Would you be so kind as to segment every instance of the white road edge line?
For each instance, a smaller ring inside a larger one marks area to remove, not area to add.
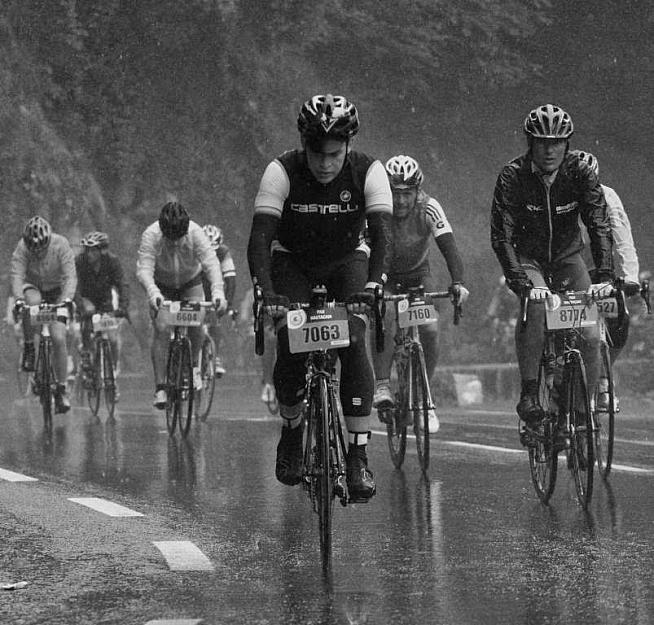
[[[507,453],[522,454],[527,452],[523,449],[509,448],[462,441],[455,441],[436,439],[440,443],[453,446],[464,447]],[[631,465],[612,464],[612,470],[649,475],[654,475],[654,469],[630,466]],[[372,429],[372,433],[385,436],[387,433]],[[415,435],[407,434],[407,438],[415,439]],[[561,454],[559,461],[564,457]]]
[[[173,619],[161,619],[154,621],[149,621],[144,625],[201,625],[204,621],[200,618],[177,618]]]
[[[38,479],[8,470],[0,468],[0,479],[11,482],[27,482],[38,481]]]
[[[104,499],[92,497],[86,498],[69,498],[69,501],[82,505],[109,516],[114,517],[140,517],[144,516],[143,514],[118,504]]]
[[[153,541],[154,546],[162,553],[170,569],[177,571],[200,571],[198,570],[210,571],[214,570],[214,566],[204,553],[191,541]]]

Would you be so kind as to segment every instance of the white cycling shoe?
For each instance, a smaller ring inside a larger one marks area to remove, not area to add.
[[[377,384],[373,398],[373,407],[379,409],[388,409],[393,407],[394,403],[394,399],[388,384]]]
[[[428,425],[429,433],[432,434],[436,433],[440,427],[440,422],[436,414],[434,409],[430,409],[428,412]],[[422,430],[425,427],[421,427]],[[421,425],[422,426],[422,422]]]

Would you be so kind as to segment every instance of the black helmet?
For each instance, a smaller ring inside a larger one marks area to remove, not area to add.
[[[328,94],[314,96],[303,104],[298,117],[298,129],[302,137],[311,141],[317,139],[330,138],[346,140],[356,135],[359,129],[359,121],[356,107],[341,96],[335,96]]]
[[[165,204],[162,209],[159,218],[159,225],[162,233],[167,239],[176,240],[184,236],[188,231],[190,218],[186,210],[179,202],[172,201]]]
[[[39,251],[47,248],[50,242],[52,233],[50,224],[47,220],[39,216],[33,216],[27,223],[23,232],[23,240],[25,244],[30,251]]]

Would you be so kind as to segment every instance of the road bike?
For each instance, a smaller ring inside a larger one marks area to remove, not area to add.
[[[582,291],[567,291],[557,293],[545,306],[546,331],[545,342],[539,367],[538,380],[538,401],[544,416],[538,425],[531,426],[519,420],[518,426],[521,443],[527,448],[532,482],[539,499],[544,503],[548,503],[555,488],[558,466],[558,454],[564,451],[574,484],[578,501],[584,509],[588,508],[592,497],[593,485],[595,439],[593,418],[584,361],[578,344],[584,340],[581,329],[597,325],[599,315],[597,302],[592,300]],[[526,295],[522,303],[522,321],[526,322]]]
[[[290,353],[306,354],[306,372],[304,417],[307,423],[304,429],[303,462],[301,484],[308,495],[314,511],[318,514],[321,558],[324,570],[330,569],[332,556],[332,520],[334,503],[337,498],[342,506],[368,500],[352,499],[349,494],[346,479],[346,448],[342,422],[343,418],[338,395],[338,380],[336,376],[336,350],[350,345],[348,312],[345,303],[329,302],[326,298],[327,293],[325,287],[314,287],[310,303],[292,303],[286,317]],[[264,355],[264,335],[263,294],[259,288],[255,288],[254,312],[255,350],[258,355]],[[376,299],[381,300],[381,292]]]
[[[54,370],[53,357],[53,344],[50,329],[51,325],[56,322],[67,323],[72,315],[72,303],[51,304],[42,303],[37,305],[23,307],[21,314],[29,314],[32,328],[40,326],[37,356],[31,383],[33,393],[38,396],[42,407],[45,429],[50,430],[52,426],[52,416],[54,409],[55,397],[59,390],[60,386]]]
[[[166,397],[165,413],[168,432],[172,437],[178,427],[182,438],[186,437],[189,431],[192,419],[195,391],[201,389],[202,384],[199,367],[194,369],[191,342],[187,332],[190,327],[201,327],[207,309],[213,308],[213,302],[197,302],[164,300],[158,312],[158,317],[171,328],[167,352],[165,385]]]
[[[620,411],[615,398],[614,379],[610,354],[611,340],[607,326],[606,319],[617,319],[619,324],[628,315],[622,281],[620,281],[615,292],[612,297],[604,299],[598,302],[599,315],[598,324],[600,335],[600,373],[598,385],[596,386],[591,404],[593,411],[595,452],[599,474],[605,480],[609,477],[612,465],[614,446],[615,414]],[[652,313],[649,297],[649,281],[644,281],[640,286],[640,294],[645,303],[648,313]]]
[[[388,447],[393,464],[397,469],[401,468],[405,458],[408,425],[413,424],[420,467],[426,475],[430,460],[429,411],[435,409],[427,372],[424,353],[419,334],[419,325],[437,322],[438,316],[433,301],[440,298],[452,298],[451,291],[424,292],[423,286],[408,288],[406,293],[384,296],[384,300],[394,305],[396,321],[395,345],[391,363],[390,386],[394,401],[392,406],[378,409],[380,420],[386,424]],[[453,299],[454,311],[454,324],[458,325],[461,313],[461,305]]]
[[[94,416],[98,416],[101,399],[103,395],[109,418],[113,417],[115,411],[117,386],[115,376],[115,366],[109,334],[118,330],[120,321],[113,311],[103,313],[94,313],[89,320],[85,319],[82,323],[91,323],[93,334],[93,348],[91,353],[82,353],[80,368],[83,372],[84,379],[83,384],[86,391],[89,408]]]

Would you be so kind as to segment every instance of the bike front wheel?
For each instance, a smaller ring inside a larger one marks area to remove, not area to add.
[[[319,520],[320,546],[322,563],[324,568],[328,568],[331,564],[332,546],[332,520],[334,497],[334,491],[331,471],[330,438],[329,430],[330,408],[328,389],[326,380],[322,377],[317,382],[317,393],[313,393],[314,406],[316,421],[316,461],[315,466],[317,482],[316,495]]]
[[[597,385],[594,395],[593,410],[594,443],[598,469],[603,479],[607,479],[611,470],[614,444],[615,409],[614,385],[608,345],[602,341],[601,346],[600,373],[600,380],[606,378],[606,392]]]
[[[591,501],[593,489],[594,455],[594,445],[593,420],[590,405],[585,368],[582,359],[578,354],[573,356],[568,365],[568,405],[570,430],[569,435],[570,443],[567,450],[568,458],[568,467],[572,474],[578,500],[583,508],[587,509]]]
[[[413,382],[412,387],[413,391],[412,406],[413,420],[419,463],[423,473],[427,473],[430,461],[430,442],[429,429],[430,391],[428,385],[424,355],[421,349],[414,349],[412,356],[413,362],[412,370],[413,376]]]
[[[91,383],[92,387],[87,390],[87,399],[89,407],[93,415],[97,417],[99,412],[100,403],[102,394],[102,363],[102,349],[100,345],[97,345],[95,349],[92,366],[91,365],[90,371],[92,378]]]
[[[103,340],[101,347],[101,352],[103,355],[103,365],[101,368],[104,390],[105,403],[108,413],[108,418],[113,418],[115,410],[116,400],[116,386],[114,366],[110,342]]]
[[[197,406],[197,416],[202,422],[206,421],[211,408],[215,390],[215,385],[216,381],[215,374],[215,350],[213,340],[209,337],[205,337],[201,349],[199,363],[202,382],[202,389],[196,392],[196,397],[194,400]]]
[[[178,372],[176,398],[175,410],[177,414],[178,427],[183,438],[186,437],[190,429],[193,414],[194,388],[192,356],[190,341],[186,338],[180,340],[180,366]]]
[[[406,449],[408,414],[408,405],[406,400],[407,376],[408,361],[404,352],[396,351],[393,356],[390,372],[389,383],[394,402],[393,408],[388,409],[387,435],[387,439],[390,456],[395,468],[401,469],[405,456]]]
[[[36,366],[35,377],[35,384],[38,389],[39,397],[42,408],[44,423],[44,427],[48,432],[52,427],[52,419],[54,398],[54,394],[53,390],[56,383],[54,373],[51,362],[51,346],[47,339],[42,339]]]

